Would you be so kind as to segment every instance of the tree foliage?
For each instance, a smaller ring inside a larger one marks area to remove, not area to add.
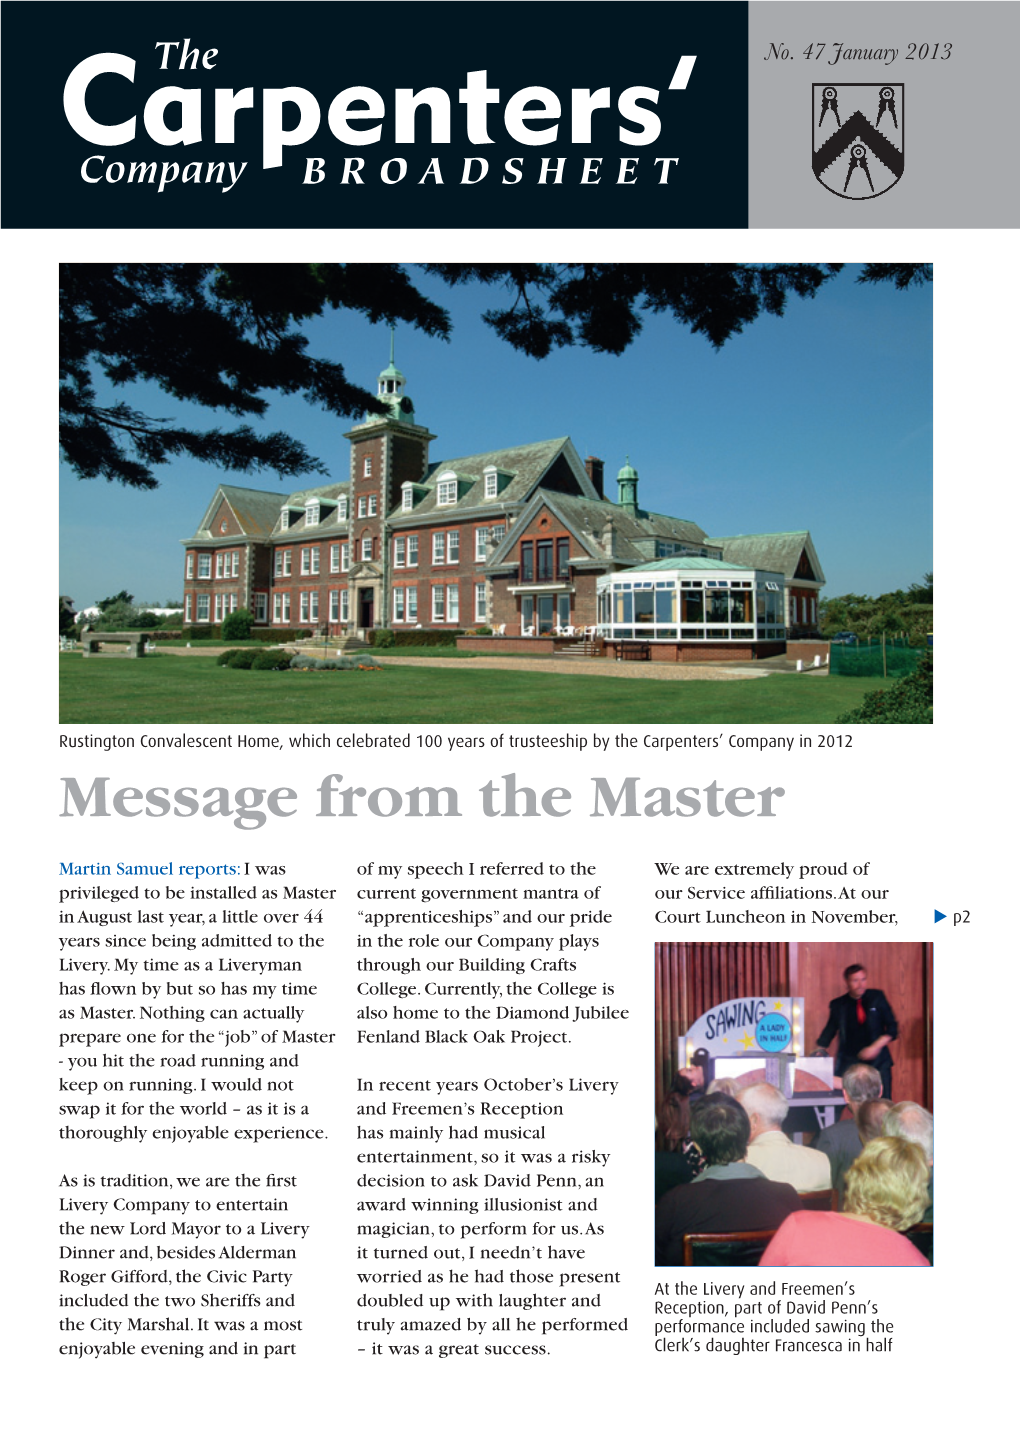
[[[642,330],[642,313],[667,314],[692,333],[703,335],[716,349],[764,314],[783,316],[789,296],[811,298],[843,269],[842,264],[738,265],[706,264],[623,264],[507,266],[467,265],[426,265],[425,270],[452,285],[475,281],[502,289],[511,297],[507,305],[484,312],[484,319],[505,341],[537,359],[564,345],[581,344],[601,353],[621,354]],[[932,266],[919,265],[865,266],[858,279],[862,282],[892,281],[899,289],[932,280]]]
[[[874,597],[851,593],[841,596],[821,599],[819,607],[819,622],[823,636],[831,636],[841,631],[853,631],[862,636],[904,633],[916,644],[922,644],[933,627],[933,576],[927,572],[922,583],[913,583],[907,591],[900,589]]]
[[[63,455],[80,478],[100,477],[145,490],[159,485],[154,468],[180,455],[243,473],[269,468],[284,478],[326,471],[298,440],[280,431],[262,435],[249,423],[265,416],[275,395],[298,395],[340,417],[383,411],[376,396],[349,381],[340,362],[311,355],[302,324],[331,310],[357,312],[371,321],[403,322],[444,340],[452,334],[448,313],[419,291],[403,267],[390,264],[165,264],[111,263],[60,266],[60,436]],[[508,343],[536,359],[573,344],[620,355],[641,332],[644,313],[665,313],[718,348],[763,314],[782,316],[789,297],[811,298],[843,268],[839,265],[564,265],[432,265],[424,268],[450,285],[478,282],[504,293],[505,303],[485,311],[484,320]],[[105,405],[96,389],[99,376],[113,389],[135,382],[154,382],[173,400],[223,412],[237,423],[205,429],[150,416],[123,401]],[[882,265],[865,267],[858,279],[866,283],[891,282],[900,289],[932,279],[930,265]]]

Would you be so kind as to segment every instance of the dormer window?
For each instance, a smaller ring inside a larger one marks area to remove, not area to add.
[[[451,505],[457,502],[457,480],[455,475],[449,474],[439,478],[437,485],[437,505]]]
[[[281,509],[280,530],[288,530],[290,527],[290,519],[291,515],[289,507],[285,506]]]
[[[348,498],[345,496],[341,496],[338,501],[337,520],[340,522],[346,522],[348,518]]]
[[[486,499],[490,499],[495,498],[498,494],[498,473],[494,470],[487,470],[484,475],[484,495]]]
[[[415,502],[414,486],[410,484],[405,484],[402,488],[402,510],[406,512],[413,509]]]
[[[307,505],[305,513],[305,522],[306,526],[317,526],[320,522],[320,503],[316,500]]]

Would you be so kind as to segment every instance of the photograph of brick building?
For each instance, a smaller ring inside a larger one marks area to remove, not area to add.
[[[605,462],[592,454],[582,460],[568,435],[440,461],[429,454],[436,436],[417,420],[406,382],[391,358],[376,387],[386,413],[370,415],[345,434],[351,448],[347,478],[289,494],[220,485],[185,548],[185,624],[218,623],[234,609],[248,608],[259,627],[304,628],[328,637],[361,636],[382,628],[462,631],[480,628],[544,649],[594,638],[612,654],[628,642],[640,641],[662,660],[747,659],[781,653],[787,640],[817,635],[818,598],[825,579],[808,531],[712,537],[696,522],[641,509],[638,473],[628,457],[617,474],[615,497],[606,494]]]

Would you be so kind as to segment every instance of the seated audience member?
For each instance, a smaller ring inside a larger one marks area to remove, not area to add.
[[[884,1098],[862,1103],[857,1112],[855,1120],[862,1148],[869,1142],[884,1134],[883,1129],[884,1117],[893,1104]]]
[[[891,1106],[883,1122],[884,1135],[897,1136],[918,1144],[924,1153],[929,1167],[928,1205],[921,1221],[933,1224],[933,1192],[934,1180],[933,1163],[934,1157],[933,1144],[934,1122],[932,1114],[916,1103],[905,1101]]]
[[[801,1204],[795,1189],[787,1184],[770,1181],[744,1159],[751,1133],[748,1115],[737,1101],[721,1093],[699,1099],[691,1105],[691,1135],[707,1162],[704,1171],[688,1184],[675,1187],[659,1200],[656,1210],[656,1260],[658,1265],[682,1265],[684,1236],[690,1233],[773,1229]]]
[[[668,1191],[678,1185],[688,1183],[704,1169],[705,1161],[700,1151],[690,1138],[690,1113],[687,1098],[673,1092],[667,1096],[659,1114],[655,1163],[655,1202]]]
[[[789,1102],[777,1088],[767,1082],[748,1087],[740,1092],[738,1100],[748,1114],[750,1125],[750,1140],[746,1159],[770,1180],[789,1183],[801,1192],[830,1190],[832,1184],[829,1160],[823,1153],[796,1145],[781,1129],[789,1110]]]
[[[846,1173],[844,1213],[800,1211],[793,1214],[780,1226],[761,1259],[760,1266],[929,1266],[929,1262],[901,1232],[920,1221],[927,1203],[927,1164],[919,1145],[899,1138],[881,1137],[868,1143]]]
[[[823,1129],[815,1139],[813,1147],[829,1158],[832,1180],[831,1185],[837,1190],[840,1208],[843,1203],[843,1187],[846,1171],[863,1148],[856,1127],[856,1113],[863,1102],[880,1099],[882,1092],[882,1078],[875,1069],[862,1062],[848,1067],[842,1081],[844,1098],[852,1116],[836,1122],[833,1126]]]

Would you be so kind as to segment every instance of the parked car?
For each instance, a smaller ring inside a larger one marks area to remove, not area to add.
[[[857,642],[857,634],[849,631],[842,631],[832,636],[830,644],[837,645],[851,645]]]

